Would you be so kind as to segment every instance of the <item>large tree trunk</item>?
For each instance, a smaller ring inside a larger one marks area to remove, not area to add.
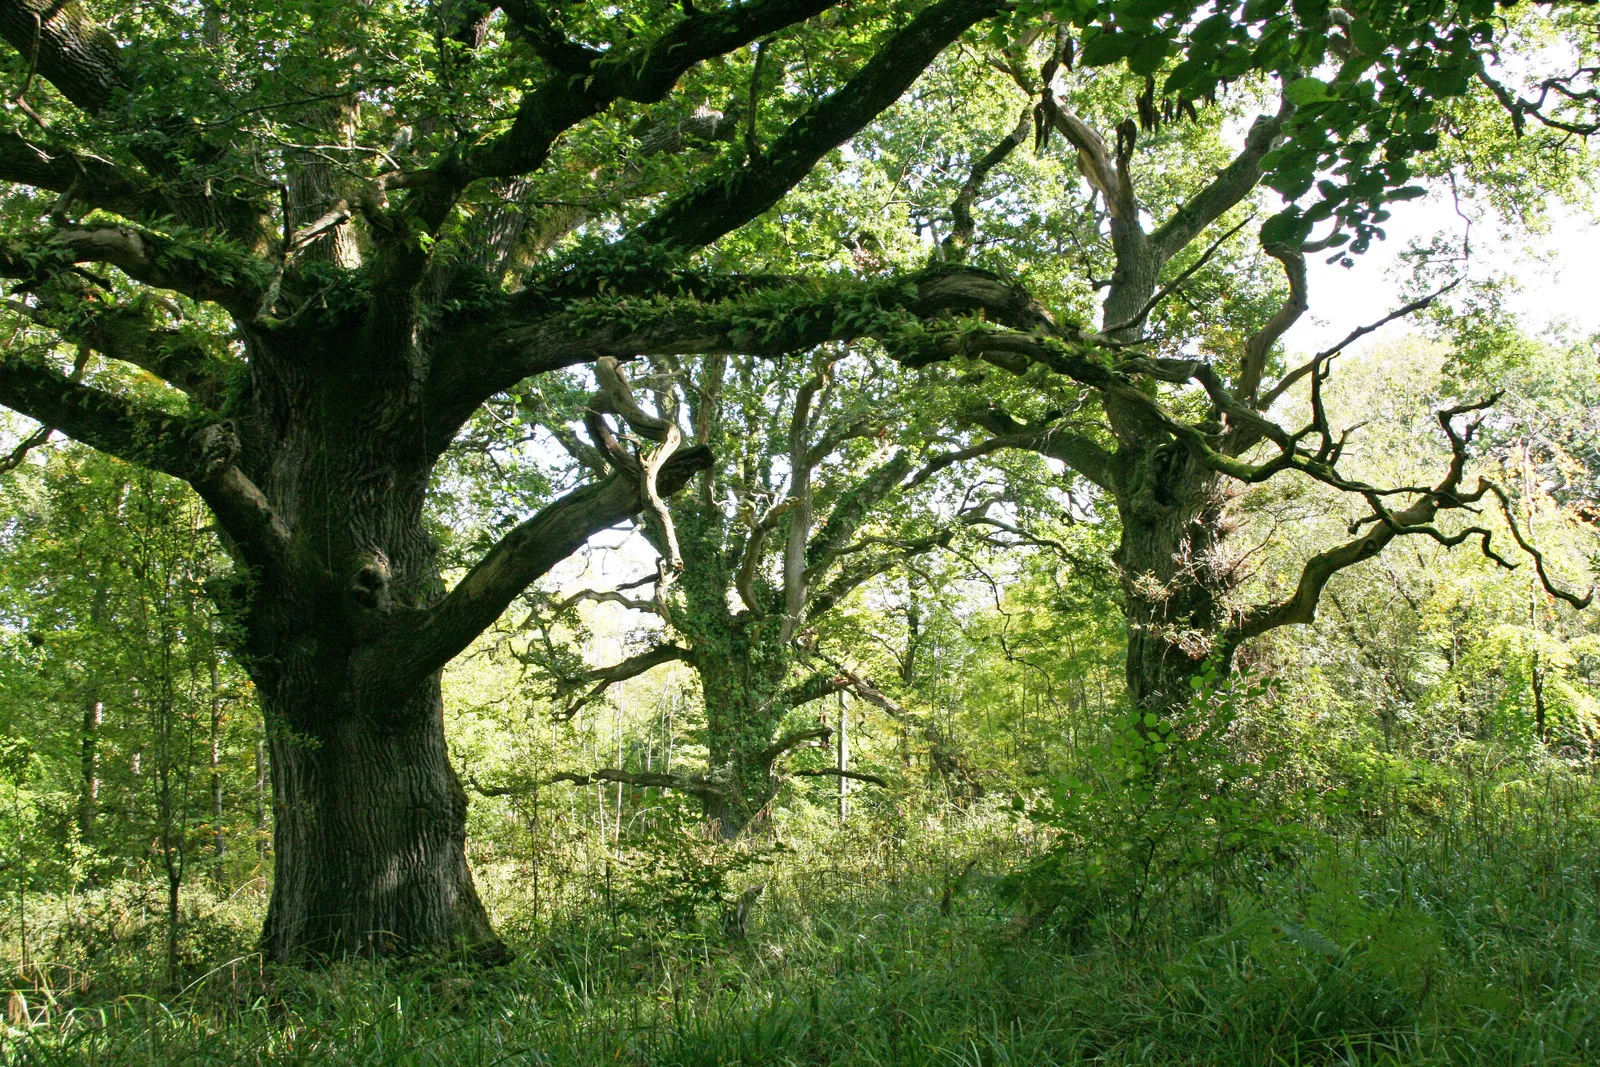
[[[1114,559],[1119,566],[1127,627],[1126,680],[1130,706],[1163,717],[1189,701],[1192,680],[1217,651],[1227,658],[1232,651],[1215,646],[1225,621],[1226,597],[1237,582],[1223,546],[1229,531],[1226,482],[1204,467],[1164,428],[1136,406],[1109,399],[1105,411],[1120,445],[1106,472],[1123,531]],[[1131,209],[1111,221],[1118,270],[1102,310],[1102,329],[1118,340],[1130,343],[1143,339],[1145,314],[1170,250],[1158,252]]]
[[[474,890],[464,851],[466,799],[447,758],[439,672],[529,584],[587,540],[645,507],[640,479],[622,473],[567,493],[508,532],[446,596],[424,508],[433,466],[460,423],[426,392],[430,353],[414,345],[404,361],[383,355],[407,340],[381,317],[251,335],[252,405],[233,435],[222,427],[206,437],[208,463],[238,462],[249,483],[237,523],[257,539],[253,559],[235,542],[249,576],[232,592],[216,590],[237,608],[242,658],[262,698],[274,780],[276,877],[263,942],[272,959],[324,954],[465,951],[487,962],[506,958]],[[675,453],[660,470],[658,489],[669,496],[711,460],[704,448]]]
[[[693,649],[692,663],[701,687],[706,724],[708,790],[696,794],[711,831],[730,841],[753,827],[764,816],[780,785],[773,773],[773,735],[791,709],[784,688],[794,657],[780,638],[779,618],[729,610],[729,590],[735,587],[735,557],[729,553],[727,523],[710,499],[712,482],[703,483],[699,498],[686,496],[674,502],[673,514],[681,552],[686,565],[678,586],[684,598],[684,610],[672,620]]]
[[[323,722],[314,737],[276,728],[271,737],[277,868],[263,939],[269,957],[282,960],[306,954],[383,954],[429,948],[464,951],[490,963],[509,955],[495,935],[475,891],[464,853],[467,799],[447,758],[438,676],[433,677],[390,722],[376,722],[316,684],[286,684],[263,696],[271,722]]]
[[[740,641],[734,642],[742,654],[731,656],[699,656],[696,667],[701,682],[707,722],[708,778],[720,792],[701,798],[708,824],[725,839],[734,839],[763,819],[780,783],[773,774],[773,760],[768,753],[777,727],[789,709],[774,700],[788,666],[786,656],[776,680],[769,677],[777,665],[759,662],[759,651]]]
[[[311,955],[465,951],[491,962],[507,956],[476,894],[464,852],[467,800],[448,759],[438,671],[413,684],[396,685],[403,663],[372,652],[396,620],[437,603],[443,596],[434,543],[424,527],[423,504],[433,455],[421,436],[420,403],[406,384],[370,375],[331,339],[313,336],[313,351],[257,355],[256,397],[277,418],[241,426],[242,457],[283,521],[290,547],[277,573],[254,574],[243,619],[247,642],[243,658],[258,688],[267,728],[274,804],[274,884],[262,941],[269,958],[283,960]]]
[[[1229,527],[1226,484],[1217,476],[1197,466],[1180,447],[1170,445],[1139,451],[1118,467],[1114,494],[1123,531],[1115,557],[1121,576],[1127,626],[1126,682],[1131,705],[1163,716],[1186,703],[1192,691],[1191,681],[1216,652],[1227,658],[1229,650],[1216,647],[1216,638],[1224,629],[1227,596],[1237,581],[1225,548]]]

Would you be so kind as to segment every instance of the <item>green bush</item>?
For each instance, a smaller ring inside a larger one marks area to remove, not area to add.
[[[1221,679],[1213,667],[1193,679],[1194,695],[1180,712],[1164,719],[1152,713],[1123,713],[1106,740],[1086,752],[1078,772],[1054,781],[1046,797],[1026,812],[1029,819],[1052,834],[1051,848],[1011,879],[1008,888],[1033,922],[1050,915],[1080,942],[1093,920],[1122,920],[1126,934],[1136,932],[1155,905],[1202,883],[1213,893],[1286,852],[1303,832],[1307,801],[1281,742],[1257,727],[1271,713],[1270,688],[1260,677],[1242,671]]]

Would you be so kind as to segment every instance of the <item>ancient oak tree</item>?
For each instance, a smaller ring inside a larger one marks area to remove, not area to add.
[[[710,302],[762,283],[687,265],[687,256],[755,218],[898,97],[945,47],[997,10],[994,0],[869,6],[830,16],[831,0],[763,0],[700,11],[687,4],[554,12],[534,3],[178,5],[138,11],[8,0],[0,8],[17,105],[0,137],[0,177],[12,189],[0,259],[13,342],[0,360],[0,402],[84,444],[187,481],[214,512],[237,569],[219,588],[268,721],[276,818],[275,879],[263,940],[270,957],[463,946],[490,960],[505,953],[479,903],[463,852],[466,798],[447,759],[439,672],[529,584],[591,536],[669,498],[710,462],[706,451],[663,440],[611,447],[606,467],[514,528],[447,592],[424,521],[432,471],[483,401],[527,378],[608,355],[739,346],[724,335],[653,345],[617,307],[618,298],[652,293]],[[764,85],[752,44],[827,19],[836,59],[804,84]],[[683,119],[731,96],[748,101],[741,138]],[[550,248],[592,219],[598,237],[552,257]],[[617,166],[618,139],[642,146]],[[620,412],[595,419],[628,430]]]

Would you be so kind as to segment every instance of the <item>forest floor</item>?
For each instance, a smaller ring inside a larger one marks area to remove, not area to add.
[[[1041,1064],[1592,1064],[1600,1062],[1600,823],[1594,789],[1570,780],[1564,785],[1483,792],[1488,803],[1447,813],[1415,812],[1347,833],[1318,832],[1297,852],[1245,870],[1215,871],[1148,893],[1135,916],[1126,905],[1087,911],[1068,900],[1057,913],[1078,918],[1020,930],[1002,876],[1024,850],[1019,824],[996,810],[950,814],[898,835],[868,817],[800,848],[727,863],[700,880],[687,874],[693,857],[626,867],[531,915],[513,910],[528,886],[524,871],[479,869],[492,907],[519,954],[513,964],[487,972],[431,961],[337,963],[313,969],[266,968],[246,948],[261,902],[249,892],[189,906],[182,980],[163,985],[156,942],[143,943],[125,894],[118,918],[108,893],[36,905],[31,962],[0,959],[14,980],[1,1059],[8,1064],[328,1064],[420,1065]],[[745,922],[724,901],[756,881],[767,886]]]

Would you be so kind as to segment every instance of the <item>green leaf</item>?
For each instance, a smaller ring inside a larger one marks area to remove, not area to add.
[[[1326,83],[1314,77],[1302,77],[1287,84],[1284,89],[1284,95],[1289,101],[1297,106],[1303,106],[1328,100],[1332,98]]]
[[[1153,36],[1139,39],[1129,57],[1128,67],[1133,73],[1147,76],[1155,74],[1161,67],[1169,54],[1170,43],[1162,37]]]
[[[1171,94],[1193,83],[1207,68],[1207,64],[1196,57],[1191,56],[1175,67],[1166,80],[1164,88],[1164,93]]]
[[[1193,46],[1215,44],[1228,36],[1234,25],[1227,14],[1215,14],[1201,21],[1189,35],[1191,46],[1190,52],[1192,57],[1199,50]]]
[[[1103,66],[1116,62],[1126,57],[1139,42],[1128,35],[1113,33],[1102,33],[1086,40],[1080,58],[1081,65],[1090,67]]]
[[[1352,42],[1358,50],[1370,56],[1376,56],[1387,48],[1389,43],[1386,37],[1378,31],[1366,19],[1355,19],[1349,29]]]
[[[1299,245],[1309,233],[1311,224],[1303,219],[1297,210],[1290,208],[1273,216],[1262,226],[1260,240],[1263,245],[1283,244],[1292,247]]]

